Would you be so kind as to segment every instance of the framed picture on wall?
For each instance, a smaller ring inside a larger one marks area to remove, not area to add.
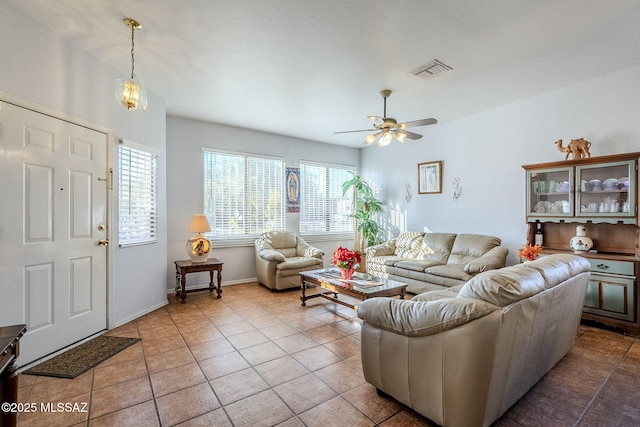
[[[299,212],[300,206],[300,189],[299,172],[299,168],[287,167],[286,170],[286,213],[292,213]]]
[[[418,163],[418,194],[433,194],[442,193],[442,161],[436,161],[432,162]]]

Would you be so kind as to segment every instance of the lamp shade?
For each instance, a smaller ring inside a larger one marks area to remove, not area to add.
[[[375,140],[377,138],[378,134],[371,134],[365,137],[365,141],[368,145],[372,144]]]
[[[138,109],[147,110],[148,105],[146,85],[145,85],[144,81],[138,81],[136,77],[129,79],[116,79],[116,100],[120,102],[123,106],[129,110],[133,110]]]
[[[194,214],[189,225],[188,232],[200,233],[212,231],[211,230],[207,217],[203,214]]]

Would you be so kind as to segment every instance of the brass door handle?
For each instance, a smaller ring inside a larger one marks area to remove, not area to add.
[[[104,240],[99,240],[98,242],[98,246],[108,246],[109,242],[108,239],[102,239]]]

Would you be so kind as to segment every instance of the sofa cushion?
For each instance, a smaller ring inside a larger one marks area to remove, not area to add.
[[[426,273],[423,271],[419,271],[402,268],[394,266],[386,266],[386,273],[390,276],[394,276],[399,277],[398,281],[403,281],[402,279],[406,278],[410,278],[414,280],[423,281],[426,279]]]
[[[403,261],[398,261],[393,264],[393,266],[410,270],[415,271],[424,272],[427,268],[435,266],[439,264],[437,261],[431,261],[409,260],[401,260]]]
[[[286,270],[303,268],[315,266],[318,266],[319,269],[322,264],[322,261],[316,258],[302,257],[291,257],[280,263],[276,265],[276,270]]]
[[[459,298],[477,298],[496,305],[503,307],[520,300],[527,298],[540,292],[545,289],[545,280],[540,271],[534,268],[528,268],[522,265],[513,266],[481,273],[475,276],[464,285],[458,294]]]
[[[466,264],[476,258],[480,257],[493,248],[501,245],[501,239],[496,237],[473,234],[460,234],[456,236],[448,261],[448,263],[457,264]]]
[[[427,301],[400,300],[385,298],[372,298],[357,307],[357,315],[368,323],[389,331],[412,337],[417,337],[434,335],[470,322],[476,319],[487,315],[497,310],[495,306],[476,299],[446,298]]]
[[[294,233],[284,232],[269,232],[264,234],[261,238],[267,242],[273,249],[279,250],[285,248],[295,248],[297,244],[297,238]]]
[[[395,255],[402,258],[417,259],[420,252],[424,234],[423,232],[419,232],[407,231],[408,232],[403,232],[396,238]]]
[[[439,264],[446,264],[454,243],[457,234],[445,233],[426,233],[424,236],[420,251],[417,259],[433,261]]]
[[[383,256],[378,258],[382,259],[384,265],[387,266],[394,266],[395,264],[404,260],[404,258],[397,256]]]
[[[588,261],[582,257],[578,258],[570,254],[557,254],[553,257],[541,257],[534,262],[530,262],[523,264],[528,268],[535,269],[540,272],[545,279],[545,288],[549,289],[580,273],[590,269],[590,265]]]
[[[472,275],[481,272],[489,270],[496,269],[504,267],[504,263],[502,259],[486,257],[482,257],[471,260],[464,266],[464,271]],[[505,248],[501,248],[505,252],[508,250]]]
[[[551,257],[542,257],[537,260],[500,269],[480,273],[466,283],[459,292],[458,297],[479,298],[496,305],[505,306],[517,301],[524,299],[564,282],[570,278],[584,272],[589,272],[590,264],[586,259],[569,254],[556,254]]]
[[[435,290],[422,293],[411,298],[412,301],[433,301],[441,299],[450,298],[456,298],[458,291],[453,291],[451,287],[447,289],[439,290]]]
[[[427,268],[426,272],[432,275],[445,277],[465,281],[469,280],[472,276],[464,271],[464,265],[456,265],[448,264],[446,265],[439,265]]]
[[[272,261],[281,262],[285,260],[286,259],[284,255],[280,252],[272,249],[260,249],[258,253],[260,258],[261,258],[267,261]]]

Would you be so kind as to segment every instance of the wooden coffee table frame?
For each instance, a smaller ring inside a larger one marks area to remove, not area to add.
[[[321,297],[336,303],[357,310],[357,306],[338,299],[338,294],[343,294],[362,301],[370,298],[379,297],[393,297],[397,296],[401,299],[405,298],[407,284],[391,280],[379,278],[367,274],[357,273],[354,274],[354,281],[347,282],[340,279],[340,274],[338,268],[330,268],[326,269],[308,271],[300,273],[301,281],[301,305],[306,307],[306,301],[313,298]],[[315,285],[327,291],[308,295],[306,293],[309,285]],[[370,282],[379,282],[384,284],[377,286],[358,286],[357,280],[364,280]]]

